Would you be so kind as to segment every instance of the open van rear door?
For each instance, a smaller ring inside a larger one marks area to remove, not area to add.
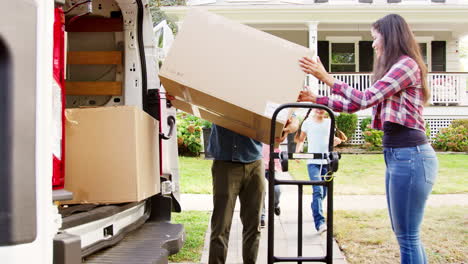
[[[0,4],[0,69],[0,178],[2,183],[0,187],[0,255],[3,263],[52,263],[52,239],[59,225],[52,201],[51,178],[51,135],[52,99],[51,91],[52,75],[52,32],[54,1],[28,0],[0,1]]]

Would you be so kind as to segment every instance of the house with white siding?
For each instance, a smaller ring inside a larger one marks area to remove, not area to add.
[[[186,11],[195,6],[204,9],[315,50],[328,71],[338,78],[347,82],[357,89],[363,90],[369,87],[373,61],[372,39],[370,29],[373,22],[390,13],[397,13],[404,17],[413,31],[419,44],[429,71],[428,80],[432,93],[430,104],[425,110],[425,119],[430,124],[432,137],[436,134],[440,128],[448,126],[453,119],[468,118],[468,99],[467,88],[468,72],[462,72],[459,48],[461,38],[468,36],[468,0],[188,0],[184,6],[173,6],[160,8],[181,27]],[[328,88],[310,76],[306,81],[310,86],[317,87],[320,94],[328,94]],[[360,119],[371,115],[371,110],[367,109],[357,113]],[[359,130],[352,143],[362,143]]]

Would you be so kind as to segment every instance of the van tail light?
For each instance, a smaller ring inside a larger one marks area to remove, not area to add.
[[[64,13],[61,7],[55,9],[54,29],[53,58],[53,86],[52,84],[53,94],[53,151],[52,155],[53,165],[52,183],[53,189],[60,189],[64,188],[65,154],[64,150],[65,146],[64,127],[65,89],[65,82],[64,78],[65,70],[64,66],[65,58],[64,41],[65,33],[64,26],[65,18]]]

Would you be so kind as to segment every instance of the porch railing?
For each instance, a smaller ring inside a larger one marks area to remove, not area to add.
[[[431,90],[431,98],[430,103],[434,105],[459,105],[464,104],[466,94],[468,73],[428,73],[428,84]],[[354,88],[363,91],[371,86],[371,73],[332,73],[333,77],[347,83]],[[318,81],[318,94],[324,96],[330,96],[330,90],[325,83]],[[313,86],[313,78],[309,76],[309,85]],[[333,98],[338,96],[332,95]]]

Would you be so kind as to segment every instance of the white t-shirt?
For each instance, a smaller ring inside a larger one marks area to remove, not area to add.
[[[306,133],[308,142],[308,153],[328,153],[329,141],[329,134],[330,130],[331,120],[327,118],[323,119],[323,121],[319,123],[312,119],[313,118],[309,118],[303,122],[302,127],[302,131]],[[324,160],[314,159],[309,159],[306,164],[327,164],[327,160],[323,159]]]

